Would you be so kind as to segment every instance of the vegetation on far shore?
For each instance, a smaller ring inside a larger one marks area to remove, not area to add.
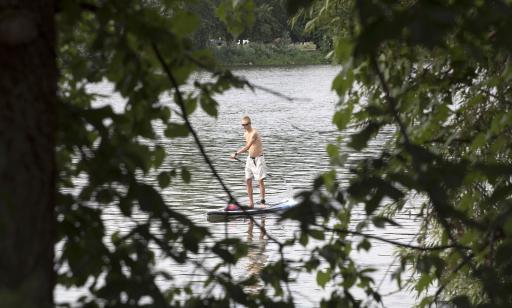
[[[230,46],[222,46],[213,48],[213,53],[220,63],[225,66],[238,66],[255,65],[259,66],[272,65],[301,65],[328,64],[332,62],[326,56],[326,52],[315,48],[313,44],[275,44],[252,43],[242,46],[238,45]]]

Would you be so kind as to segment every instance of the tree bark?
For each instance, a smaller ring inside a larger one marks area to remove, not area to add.
[[[55,284],[54,261],[54,238],[55,228],[54,209],[56,190],[55,180],[56,176],[55,153],[57,81],[55,23],[54,19],[55,5],[54,1],[32,0],[22,0],[18,1],[0,0],[0,252],[0,307],[53,307],[53,289]]]

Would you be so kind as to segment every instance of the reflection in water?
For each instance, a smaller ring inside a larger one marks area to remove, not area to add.
[[[246,267],[247,272],[247,276],[253,276],[259,278],[261,270],[264,268],[267,263],[268,259],[266,252],[266,248],[268,240],[266,237],[265,222],[265,216],[262,216],[259,225],[259,234],[255,240],[253,233],[254,225],[254,221],[249,219],[247,234],[247,243],[249,247],[248,253],[247,255],[248,263]],[[263,284],[259,281],[255,284],[246,288],[246,292],[247,291],[251,293],[257,293],[263,288]]]

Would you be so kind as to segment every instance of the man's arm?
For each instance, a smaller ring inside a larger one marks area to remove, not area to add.
[[[257,139],[257,135],[258,134],[254,133],[251,138],[249,142],[243,147],[237,150],[234,155],[231,156],[234,158],[240,154],[246,152],[253,144]]]

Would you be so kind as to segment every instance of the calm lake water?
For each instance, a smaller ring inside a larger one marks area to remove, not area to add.
[[[295,193],[309,188],[317,175],[329,169],[329,159],[325,150],[327,143],[335,142],[339,135],[331,121],[337,99],[336,94],[331,91],[331,83],[340,68],[332,66],[300,66],[294,67],[269,67],[236,69],[235,73],[246,77],[250,82],[298,99],[291,101],[260,90],[232,90],[217,98],[220,104],[218,119],[211,118],[199,110],[193,115],[193,123],[217,170],[229,187],[242,202],[246,202],[243,165],[229,159],[229,155],[244,144],[240,118],[247,113],[252,119],[253,127],[257,128],[262,136],[267,164],[273,177],[267,181],[267,202],[271,203],[287,199],[292,188]],[[162,192],[164,199],[169,206],[191,218],[197,224],[209,227],[213,236],[210,243],[227,235],[241,238],[252,244],[249,255],[230,270],[238,279],[257,273],[269,262],[279,259],[277,245],[268,239],[262,231],[248,219],[241,219],[220,223],[208,223],[205,212],[224,206],[226,198],[219,184],[213,177],[192,139],[161,140],[169,155],[164,170],[185,165],[192,171],[192,182],[186,185],[179,180],[174,181],[172,187]],[[357,258],[359,266],[370,266],[377,269],[373,276],[382,294],[392,293],[383,298],[385,307],[410,307],[414,302],[414,296],[405,292],[394,293],[396,286],[390,280],[390,274],[398,265],[393,248],[388,244],[372,241],[373,249],[368,253],[360,253]],[[290,285],[297,307],[317,307],[321,298],[332,291],[332,285],[323,289],[316,285],[316,273],[298,275]],[[396,217],[400,227],[373,230],[374,234],[409,244],[417,229],[418,223],[415,218],[416,204],[412,202],[406,208],[411,209]],[[346,167],[338,169],[338,178],[343,185],[348,183],[349,176],[348,168],[359,159],[377,154],[392,131],[390,129],[380,134],[364,153],[355,153],[342,144],[340,151],[348,155]],[[177,282],[193,281],[199,283],[194,292],[202,293],[201,283],[206,277],[202,272],[189,265],[178,265],[163,259],[158,266],[173,273]],[[280,224],[274,214],[263,217],[257,217],[256,221],[265,227],[265,232],[282,241],[292,236],[297,230],[296,223],[287,221]],[[109,210],[104,216],[109,232],[126,229],[126,221],[113,210]],[[293,246],[285,251],[286,257],[295,261],[308,257],[315,242],[306,248],[300,245]],[[58,301],[71,300],[83,291],[57,289],[56,296]],[[122,110],[123,100],[117,96],[103,99],[99,103],[112,105],[118,110]],[[193,257],[207,266],[218,262],[212,255],[200,254]],[[95,92],[110,93],[112,85],[102,84],[91,87]],[[260,290],[263,285],[253,285],[254,292]],[[258,190],[255,186],[255,200],[259,200]],[[362,210],[356,216],[364,217]],[[364,299],[364,294],[356,293]]]

